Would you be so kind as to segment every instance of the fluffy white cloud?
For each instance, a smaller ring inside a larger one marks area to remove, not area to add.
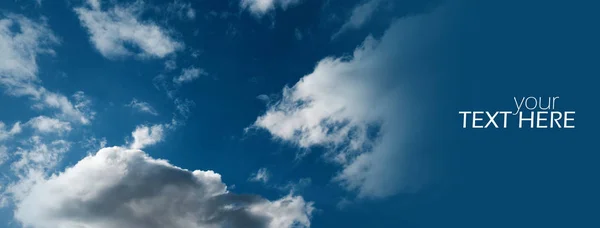
[[[350,17],[342,26],[339,31],[335,33],[331,38],[334,39],[344,32],[353,29],[357,29],[363,26],[363,24],[367,22],[372,16],[375,12],[380,4],[384,0],[369,0],[358,5],[354,8]]]
[[[425,77],[429,68],[423,58],[425,51],[423,47],[428,47],[439,34],[440,13],[436,12],[430,15],[415,16],[395,21],[379,41],[369,37],[356,49],[351,57],[333,58],[326,58],[320,61],[312,73],[305,76],[292,87],[284,87],[281,100],[271,104],[265,114],[257,118],[253,126],[268,130],[275,138],[293,143],[303,148],[322,146],[330,149],[327,155],[344,168],[335,179],[348,189],[357,191],[360,197],[385,197],[403,190],[412,190],[422,183],[414,152],[407,148],[407,140],[411,140],[409,127],[415,118],[415,110],[407,105],[414,96],[406,90],[415,78]]]
[[[0,86],[4,87],[6,93],[13,96],[27,96],[36,103],[34,107],[39,108],[50,108],[58,110],[57,116],[73,122],[88,124],[93,117],[93,113],[89,109],[89,101],[85,100],[82,92],[78,92],[73,96],[77,104],[73,104],[68,98],[61,94],[49,91],[40,84],[40,80],[37,75],[38,71],[37,58],[39,54],[54,54],[54,52],[50,47],[59,43],[59,41],[47,27],[45,23],[37,23],[22,16],[9,14],[4,18],[0,19],[0,60]]]
[[[251,181],[267,183],[269,181],[270,175],[270,174],[267,168],[260,168],[256,173],[252,174],[249,180]]]
[[[182,70],[182,72],[180,76],[173,78],[173,82],[178,85],[185,83],[190,82],[198,78],[202,75],[207,75],[207,73],[202,69],[194,67],[190,67]]]
[[[65,122],[58,119],[52,118],[45,116],[39,116],[34,118],[33,118],[27,122],[27,125],[31,127],[37,131],[37,132],[44,133],[55,133],[60,134],[71,131],[71,125],[69,122]]]
[[[159,125],[154,125],[150,127],[142,125],[137,127],[135,131],[132,134],[134,141],[131,143],[130,148],[135,149],[141,149],[151,145],[153,145],[163,140],[164,134],[164,130],[165,126],[158,124]]]
[[[262,16],[267,13],[275,9],[275,7],[280,7],[285,10],[289,7],[298,4],[303,0],[243,0],[239,3],[241,7],[248,10],[256,16]]]
[[[74,8],[83,26],[87,28],[90,34],[91,41],[99,52],[104,56],[108,58],[113,58],[133,55],[137,55],[143,57],[155,57],[162,58],[182,48],[183,44],[171,38],[168,31],[154,23],[149,21],[141,21],[138,16],[143,10],[143,2],[137,2],[134,4],[121,6],[117,5],[111,8],[103,10],[102,4],[95,0],[89,0],[87,6]],[[134,46],[134,49],[127,46]]]
[[[309,227],[311,214],[313,210],[312,203],[305,201],[302,197],[289,195],[274,201],[270,201],[255,195],[241,195],[230,193],[218,174],[212,171],[190,171],[176,167],[163,160],[153,159],[140,150],[113,147],[102,149],[95,154],[85,158],[63,172],[37,182],[26,195],[19,199],[16,205],[15,218],[25,226],[35,228],[68,228],[75,227],[98,228],[124,227],[135,228],[159,228],[166,227],[177,228],[210,227],[266,227],[273,228],[296,227]]]
[[[9,130],[6,125],[6,124],[1,121],[0,122],[0,142],[9,138],[10,138],[15,135],[20,133],[22,131],[21,124],[20,122],[16,122]]]
[[[132,108],[140,112],[145,113],[147,113],[156,116],[158,115],[158,113],[149,103],[141,101],[138,101],[135,97],[127,106]]]
[[[63,140],[45,141],[41,136],[34,136],[23,143],[24,147],[18,147],[13,155],[17,159],[10,164],[12,174],[17,178],[9,182],[7,187],[4,191],[0,193],[0,201],[9,202],[15,202],[14,200],[24,198],[29,192],[34,185],[44,180],[48,173],[53,171],[62,159],[63,155],[69,150],[71,145],[69,142]]]

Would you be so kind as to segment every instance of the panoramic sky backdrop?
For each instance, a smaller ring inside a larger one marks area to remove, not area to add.
[[[594,6],[556,1],[331,0],[4,0],[0,1],[0,223],[0,227],[63,228],[326,227],[598,227],[599,172],[597,104],[598,50],[598,14]],[[549,97],[560,96],[557,111],[576,111],[576,129],[463,129],[459,110],[515,110],[514,97]]]

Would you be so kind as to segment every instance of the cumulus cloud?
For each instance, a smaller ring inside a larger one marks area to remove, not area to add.
[[[138,126],[132,134],[134,141],[131,143],[130,148],[135,149],[142,149],[148,146],[153,145],[163,140],[164,134],[164,130],[165,126],[160,124],[148,127],[144,125]]]
[[[248,10],[254,15],[260,17],[273,10],[277,7],[280,7],[285,10],[289,7],[300,3],[303,0],[242,0],[240,3],[241,8]]]
[[[61,121],[61,120],[45,116],[40,116],[33,118],[27,122],[27,125],[33,128],[34,129],[38,132],[43,133],[55,133],[60,134],[71,131],[71,125],[69,122]]]
[[[182,48],[183,44],[175,40],[170,36],[168,31],[151,21],[142,21],[139,16],[143,10],[143,2],[139,2],[129,5],[117,5],[112,8],[104,6],[99,2],[95,0],[88,0],[88,4],[74,9],[78,16],[81,23],[88,31],[90,35],[90,40],[98,51],[107,58],[114,58],[135,55],[143,57],[155,57],[162,58]]]
[[[15,161],[10,164],[11,169],[16,178],[16,182],[10,182],[4,192],[0,193],[0,201],[10,201],[10,199],[21,199],[26,196],[33,186],[37,183],[41,181],[46,177],[47,173],[53,171],[62,159],[63,155],[70,150],[71,143],[64,140],[45,141],[39,136],[34,136],[23,143],[25,147],[18,147],[14,153]]]
[[[421,184],[418,165],[414,165],[417,161],[413,160],[414,154],[406,145],[410,136],[408,128],[414,117],[410,107],[406,106],[410,95],[405,90],[415,77],[423,77],[427,74],[417,75],[429,68],[422,58],[425,51],[422,47],[429,45],[435,37],[439,37],[439,12],[429,15],[414,16],[395,21],[379,41],[369,37],[358,47],[350,57],[335,58],[329,57],[320,61],[312,73],[305,76],[292,87],[284,87],[281,100],[270,104],[266,113],[258,118],[252,126],[268,130],[275,138],[296,144],[303,149],[318,146],[329,148],[328,157],[340,164],[343,168],[335,180],[349,190],[357,191],[359,197],[385,197],[403,190],[412,190]]]
[[[251,181],[258,182],[266,183],[268,182],[270,177],[270,173],[267,168],[260,168],[256,173],[252,174],[249,180]]]
[[[207,75],[207,73],[202,69],[194,67],[190,67],[182,70],[182,72],[180,76],[174,78],[173,81],[175,84],[179,85],[193,81],[198,78],[202,75]]]
[[[41,80],[37,76],[38,72],[37,57],[41,54],[47,54],[54,55],[53,45],[59,44],[59,40],[47,26],[44,22],[37,23],[20,15],[9,14],[0,20],[0,60],[0,86],[3,86],[6,94],[19,97],[24,96],[28,97],[35,102],[34,108],[49,108],[58,110],[57,116],[72,122],[76,122],[84,124],[88,124],[93,117],[93,113],[89,108],[89,102],[82,100],[78,100],[78,98],[84,98],[83,93],[79,92],[74,95],[75,103],[71,102],[67,97],[59,93],[49,91],[40,84]]]
[[[241,227],[264,227],[273,228],[296,227],[309,227],[313,207],[311,202],[307,202],[300,196],[288,195],[280,199],[271,201],[255,195],[240,195],[229,192],[220,175],[212,171],[190,171],[173,166],[166,161],[152,158],[140,150],[113,147],[101,149],[94,155],[90,155],[64,171],[38,182],[16,203],[15,217],[24,227],[41,228],[71,227],[108,228],[115,227],[146,228]]]
[[[332,40],[336,38],[341,34],[349,30],[357,29],[363,26],[372,16],[375,12],[382,1],[383,0],[369,0],[356,6],[353,10],[350,17],[342,26],[332,37]]]
[[[127,106],[132,108],[138,111],[139,112],[145,113],[156,116],[158,115],[158,113],[149,103],[137,100],[138,99],[134,98],[132,100]]]

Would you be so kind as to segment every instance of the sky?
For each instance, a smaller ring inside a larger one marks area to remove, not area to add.
[[[0,2],[0,228],[215,227],[598,227],[599,183],[596,90],[598,35],[594,3],[568,3],[556,1],[378,0],[7,0]],[[576,111],[574,129],[464,128],[459,110],[514,111],[517,98],[559,98],[555,111]]]

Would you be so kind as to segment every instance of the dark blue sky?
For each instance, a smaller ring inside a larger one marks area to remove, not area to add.
[[[77,105],[76,92],[83,91],[92,111],[82,109],[82,114],[93,116],[90,124],[78,124],[65,117],[65,111],[31,95],[16,95],[7,79],[22,77],[0,64],[0,111],[0,146],[5,146],[8,158],[0,160],[2,199],[6,202],[0,212],[0,226],[18,227],[21,222],[38,228],[22,202],[36,202],[19,195],[10,187],[30,177],[12,163],[23,159],[37,135],[48,148],[56,140],[70,141],[70,146],[52,166],[42,168],[45,181],[107,145],[141,149],[151,157],[168,160],[171,165],[190,170],[214,170],[234,194],[254,194],[273,202],[291,193],[314,203],[309,226],[321,227],[598,227],[599,182],[596,112],[599,39],[597,7],[594,3],[526,0],[518,1],[337,0],[277,1],[263,14],[237,0],[103,2],[99,12],[118,6],[134,8],[136,21],[154,25],[182,47],[160,57],[139,44],[154,37],[126,41],[122,46],[135,54],[110,57],[103,53],[116,51],[114,47],[102,51],[74,8],[87,7],[93,11],[91,3],[73,0],[44,1],[11,0],[0,3],[0,20],[20,15],[48,28],[61,41],[50,46],[55,55],[35,49],[37,80],[26,81],[62,95]],[[501,111],[514,109],[513,97],[545,97],[560,96],[558,111],[576,111],[576,129],[463,129],[459,110]],[[133,147],[135,127],[161,125],[164,131],[160,141],[141,147]],[[45,134],[29,120],[39,116],[47,116],[70,123],[67,133]],[[191,67],[204,72],[181,84],[173,81]],[[15,122],[23,124],[23,132],[3,139]],[[155,115],[135,108],[133,99],[153,107]],[[268,181],[251,181],[260,168],[268,170]],[[339,65],[323,63],[327,57],[341,61]],[[0,54],[1,61],[6,62],[16,55]],[[2,33],[18,33],[23,26]],[[167,62],[176,63],[173,69],[164,66]],[[359,165],[363,155],[368,165]],[[74,219],[68,213],[59,219]],[[351,26],[353,18],[362,22]],[[362,147],[348,149],[357,142]],[[92,216],[83,218],[117,219]],[[371,12],[365,7],[373,2]],[[0,46],[7,53],[13,49]],[[295,130],[288,136],[285,129]]]

